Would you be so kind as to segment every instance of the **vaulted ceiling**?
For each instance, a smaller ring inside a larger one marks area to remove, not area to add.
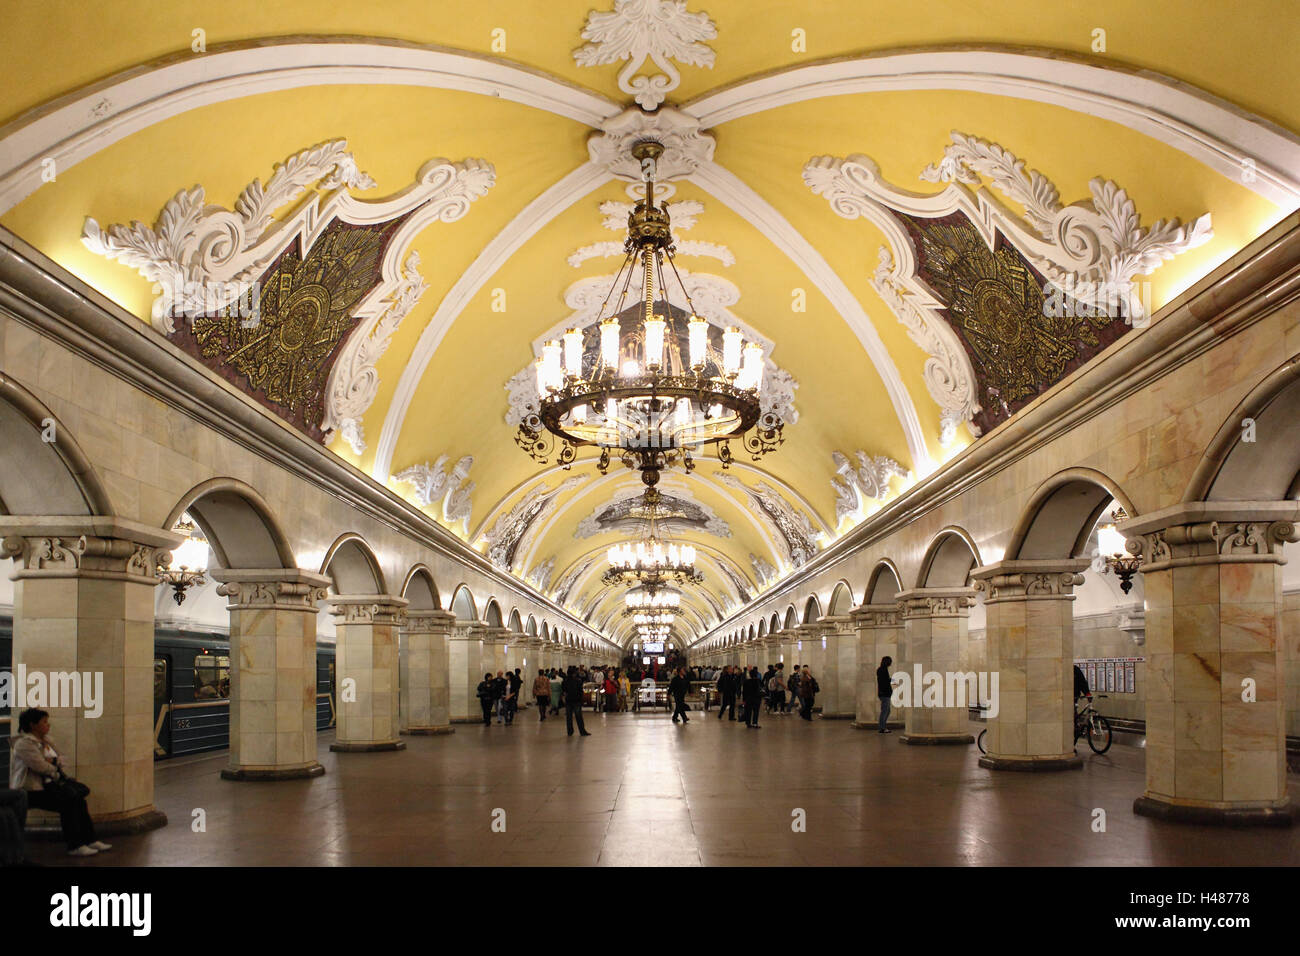
[[[217,261],[242,242],[245,275],[299,287],[298,261],[281,259],[292,236],[313,234],[313,202],[331,210],[335,190],[358,200],[337,205],[342,222],[413,222],[386,250],[355,231],[319,279],[339,302],[355,288],[314,362],[341,394],[270,407],[618,640],[629,631],[600,575],[604,550],[631,532],[615,506],[641,489],[635,473],[615,469],[602,478],[586,453],[568,470],[539,464],[516,448],[508,382],[577,311],[574,283],[613,273],[629,181],[610,156],[655,130],[677,139],[671,176],[679,262],[734,322],[769,343],[772,364],[797,383],[784,446],[760,462],[707,460],[661,486],[686,516],[673,533],[698,547],[707,584],[686,589],[683,637],[704,630],[1129,329],[1124,323],[1058,326],[1006,360],[974,336],[984,303],[966,286],[993,283],[998,297],[1047,277],[1089,277],[1081,266],[1099,235],[1104,258],[1140,260],[1141,302],[1151,313],[1300,204],[1300,86],[1277,81],[1300,33],[1271,3],[225,3],[200,15],[178,4],[28,4],[8,12],[0,59],[0,222],[267,405],[277,356],[233,366],[233,352],[267,347],[255,336],[218,341],[152,319],[158,251],[108,227],[140,220],[166,235],[168,201],[200,184],[188,208],[211,241],[190,260],[201,281],[222,277]],[[282,164],[299,170],[259,231],[238,199]],[[88,218],[135,253],[82,241]]]

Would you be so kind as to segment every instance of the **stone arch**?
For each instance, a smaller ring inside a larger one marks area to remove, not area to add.
[[[458,621],[479,621],[476,602],[471,590],[464,584],[460,584],[454,593],[450,609]]]
[[[537,637],[539,634],[537,622],[534,616],[531,613],[527,618],[524,632],[531,637]]]
[[[760,638],[766,636],[768,632],[766,619],[760,619],[757,633]]]
[[[893,604],[898,593],[903,590],[902,578],[895,563],[891,559],[885,558],[879,561],[871,573],[863,597],[863,604]]]
[[[11,378],[0,372],[0,434],[5,438],[0,444],[0,514],[21,515],[92,515],[109,516],[115,513],[107,493],[95,470],[69,430],[30,392]],[[54,441],[45,441],[45,435],[53,436]]]
[[[978,549],[968,532],[956,526],[950,526],[940,531],[932,541],[926,553],[917,582],[917,588],[964,587],[968,584],[970,571],[981,564]]]
[[[783,625],[783,629],[792,629],[800,623],[798,614],[793,604],[789,605],[785,614]]]
[[[430,570],[424,564],[416,564],[408,573],[403,584],[401,596],[407,598],[411,610],[436,610],[441,608],[438,592]]]
[[[802,623],[807,624],[816,622],[823,616],[820,602],[815,594],[811,594],[805,602]]]
[[[1006,554],[1008,560],[1025,560],[1075,557],[1083,554],[1093,529],[1106,506],[1113,499],[1132,517],[1137,516],[1132,502],[1119,485],[1101,472],[1087,468],[1069,468],[1054,475],[1041,484],[1030,499],[1015,526]]]
[[[498,602],[495,598],[490,598],[484,609],[483,616],[483,622],[493,627],[503,627],[502,611]]]
[[[521,617],[517,608],[513,608],[508,618],[508,626],[511,631],[517,634],[524,633],[524,626]]]
[[[548,622],[543,621],[540,628],[541,635],[544,641],[549,642],[557,641],[552,634]]]
[[[756,636],[755,626],[752,623],[749,627],[747,632],[749,641],[753,641]]]
[[[354,532],[345,532],[329,547],[319,572],[332,578],[334,592],[341,595],[388,594],[384,576],[374,552],[361,536]]]
[[[1300,498],[1300,355],[1295,355],[1259,382],[1235,408],[1210,442],[1195,470],[1183,497],[1184,502],[1251,500],[1281,501]],[[1244,418],[1254,421],[1254,441],[1245,441]]]
[[[847,581],[841,580],[836,584],[828,605],[827,616],[841,616],[847,614],[854,605],[853,595]]]
[[[188,491],[173,508],[166,519],[165,528],[173,528],[187,512],[203,532],[219,567],[232,569],[296,568],[297,564],[287,538],[274,518],[271,507],[255,489],[237,479],[222,477],[203,482]]]
[[[769,628],[768,629],[769,633],[776,633],[782,629],[780,616],[774,611],[770,618]]]

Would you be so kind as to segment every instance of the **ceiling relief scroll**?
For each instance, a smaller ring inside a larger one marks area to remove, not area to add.
[[[103,228],[87,217],[81,241],[94,252],[125,263],[156,284],[150,323],[200,362],[312,438],[327,443],[341,435],[359,455],[366,447],[360,421],[379,389],[375,366],[397,328],[425,291],[417,254],[406,252],[415,235],[434,221],[455,222],[495,183],[492,164],[474,158],[457,163],[436,159],[423,164],[414,183],[394,196],[374,201],[356,200],[347,190],[375,188],[340,138],[302,150],[277,165],[266,184],[256,179],[241,192],[232,211],[207,202],[203,186],[180,191],[166,204],[151,228],[140,222]],[[277,212],[294,203],[298,204],[279,220]]]

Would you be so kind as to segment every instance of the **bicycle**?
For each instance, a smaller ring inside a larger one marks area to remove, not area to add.
[[[1109,722],[1093,708],[1093,694],[1085,695],[1087,703],[1084,708],[1076,713],[1074,724],[1074,742],[1076,746],[1080,737],[1086,736],[1090,747],[1095,754],[1104,754],[1111,747],[1113,736]],[[1107,695],[1096,695],[1101,698]]]

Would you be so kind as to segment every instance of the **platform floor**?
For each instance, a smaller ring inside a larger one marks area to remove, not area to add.
[[[759,732],[697,712],[687,726],[674,726],[665,714],[586,715],[591,737],[566,737],[562,715],[540,724],[530,709],[511,726],[459,725],[451,737],[408,737],[406,752],[334,755],[327,748],[333,735],[322,735],[320,752],[327,775],[308,781],[240,784],[219,779],[226,754],[157,767],[156,802],[171,822],[160,831],[114,839],[114,850],[83,861],[68,859],[61,843],[29,844],[36,861],[52,864],[103,865],[746,865],[1293,865],[1300,862],[1300,830],[1228,830],[1156,822],[1133,814],[1132,802],[1143,790],[1143,750],[1118,744],[1102,757],[1085,750],[1083,770],[1043,774],[999,773],[978,768],[976,747],[912,747],[900,745],[898,736],[853,730],[847,722],[764,717]],[[1106,832],[1092,831],[1094,807],[1106,810]],[[791,832],[795,809],[806,814],[806,833]],[[193,832],[194,809],[205,810],[206,832]],[[504,810],[505,833],[491,830],[496,809]],[[1300,799],[1300,777],[1290,776],[1292,800]]]

